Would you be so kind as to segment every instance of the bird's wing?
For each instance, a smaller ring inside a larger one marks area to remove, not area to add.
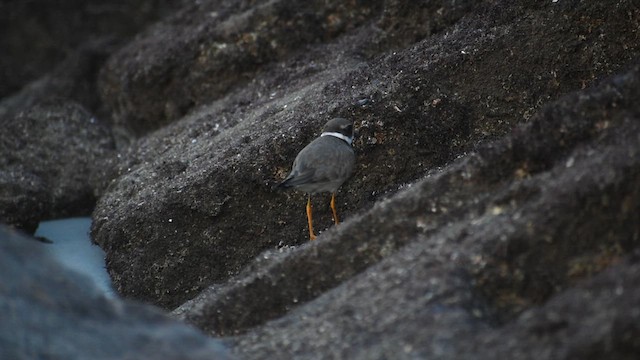
[[[308,171],[302,172],[293,172],[284,180],[282,182],[279,186],[286,187],[292,187],[308,183],[313,182],[314,175],[315,171],[312,169],[308,169]]]
[[[342,140],[328,137],[319,138],[307,145],[297,156],[293,164],[292,171],[286,179],[280,185],[284,187],[296,186],[313,183],[317,183],[332,182],[336,179],[343,179],[349,176],[353,168],[355,157],[350,147],[348,147],[346,153],[342,147],[348,145],[342,144]],[[333,141],[335,146],[327,146],[327,143],[331,144]]]

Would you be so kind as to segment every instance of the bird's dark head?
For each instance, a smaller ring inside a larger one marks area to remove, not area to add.
[[[344,140],[351,144],[353,140],[354,134],[353,122],[347,119],[343,118],[334,118],[326,123],[321,134],[325,135],[325,134],[329,135],[338,134],[342,135]]]

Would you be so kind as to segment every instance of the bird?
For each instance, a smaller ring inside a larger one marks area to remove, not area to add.
[[[330,205],[333,215],[334,222],[337,226],[339,222],[335,202],[336,193],[338,189],[352,174],[355,163],[355,155],[352,145],[354,137],[353,121],[343,118],[333,118],[324,125],[321,135],[315,139],[300,151],[294,160],[290,174],[280,183],[275,187],[284,189],[289,188],[295,188],[307,193],[308,197],[306,208],[310,240],[315,240],[316,236],[313,227],[311,195],[316,193],[327,192],[332,192]]]

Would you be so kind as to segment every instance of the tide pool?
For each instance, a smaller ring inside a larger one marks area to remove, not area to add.
[[[43,243],[44,249],[59,261],[67,267],[89,276],[94,281],[97,286],[110,296],[115,296],[110,279],[105,267],[105,255],[101,248],[91,242],[89,234],[91,223],[91,218],[87,217],[73,218],[44,221],[40,223],[34,235],[44,237],[53,243]]]

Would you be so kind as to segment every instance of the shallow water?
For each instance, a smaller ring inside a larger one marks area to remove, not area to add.
[[[88,275],[95,283],[97,287],[101,289],[107,294],[112,296],[115,294],[112,288],[110,279],[105,267],[105,254],[98,246],[91,243],[89,234],[91,223],[91,218],[87,217],[81,218],[71,218],[48,221],[44,221],[40,223],[36,231],[35,236],[45,237],[53,243],[44,243],[45,251],[48,252],[66,266],[79,272]]]

